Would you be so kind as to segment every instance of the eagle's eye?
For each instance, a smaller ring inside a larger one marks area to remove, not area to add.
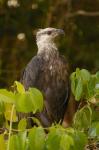
[[[52,31],[48,31],[47,34],[50,35],[51,35]]]

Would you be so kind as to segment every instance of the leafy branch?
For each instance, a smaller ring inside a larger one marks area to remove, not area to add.
[[[0,130],[2,131],[0,135],[0,146],[2,150],[34,150],[79,150],[90,149],[90,147],[97,147],[99,140],[99,71],[95,74],[90,74],[90,72],[89,71],[85,69],[81,69],[77,68],[76,71],[71,74],[71,90],[75,97],[75,100],[79,102],[79,107],[76,113],[75,114],[73,121],[72,126],[71,126],[67,128],[62,127],[60,124],[53,124],[51,127],[47,128],[43,128],[40,122],[37,118],[31,117],[31,118],[37,125],[37,127],[35,126],[28,128],[28,119],[31,119],[30,118],[27,114],[26,118],[21,118],[20,122],[18,119],[17,112],[25,113],[26,114],[30,113],[31,112],[34,114],[39,111],[39,112],[42,111],[43,107],[43,97],[40,91],[34,88],[31,88],[27,91],[26,92],[22,84],[16,81],[15,81],[13,86],[12,87],[12,91],[9,91],[5,89],[0,89]]]

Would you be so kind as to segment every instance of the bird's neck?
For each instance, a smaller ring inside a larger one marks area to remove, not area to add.
[[[49,57],[58,56],[59,54],[58,49],[55,43],[53,42],[51,42],[47,43],[49,42],[42,43],[38,42],[37,44],[38,48],[38,52],[37,53],[38,55],[42,55],[47,59],[51,58]]]

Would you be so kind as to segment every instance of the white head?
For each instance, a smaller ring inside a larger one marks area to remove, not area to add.
[[[47,47],[48,49],[49,47],[52,48],[50,47],[57,48],[56,46],[55,39],[61,35],[64,35],[64,31],[61,29],[50,28],[46,28],[44,29],[39,29],[39,30],[36,35],[36,39],[38,48],[39,51]]]

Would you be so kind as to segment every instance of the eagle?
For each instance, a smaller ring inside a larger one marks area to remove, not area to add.
[[[34,87],[38,89],[43,93],[44,99],[44,108],[42,112],[36,114],[36,116],[44,127],[48,127],[52,125],[52,123],[61,123],[63,120],[66,109],[69,99],[70,91],[69,74],[70,74],[68,61],[67,61],[65,57],[64,57],[59,54],[58,45],[57,41],[58,37],[61,37],[61,35],[64,35],[64,31],[62,29],[58,29],[49,27],[50,28],[41,29],[40,28],[36,34],[36,43],[38,48],[37,55],[32,58],[25,68],[21,77],[21,82],[24,86],[27,91],[29,87]]]

